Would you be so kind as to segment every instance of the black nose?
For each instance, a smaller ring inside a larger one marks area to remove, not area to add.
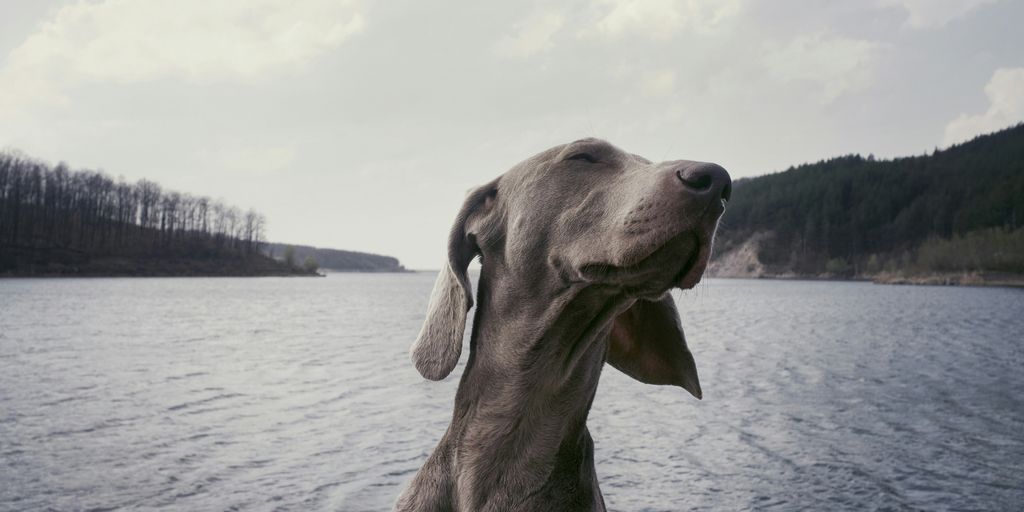
[[[687,189],[700,194],[715,194],[727,202],[731,197],[731,179],[727,171],[719,165],[711,163],[700,163],[694,162],[679,169],[676,173],[680,180]]]

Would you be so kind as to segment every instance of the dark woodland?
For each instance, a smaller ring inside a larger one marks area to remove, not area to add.
[[[101,172],[85,170],[73,171],[64,162],[53,167],[13,152],[0,153],[0,275],[248,275],[308,273],[268,258],[259,250],[264,242],[265,218],[254,210],[245,211],[209,198],[164,189],[157,183],[145,179],[131,184],[122,178],[114,179]]]
[[[886,160],[851,155],[793,167],[782,172],[735,182],[733,197],[723,217],[715,249],[720,260],[752,240],[757,263],[766,275],[864,277],[888,273],[905,275],[966,272],[1024,274],[1024,123],[931,154]]]

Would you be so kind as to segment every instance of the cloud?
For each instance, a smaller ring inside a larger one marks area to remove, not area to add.
[[[726,20],[732,18],[739,12],[742,0],[599,0],[584,7],[580,7],[572,15],[573,24],[586,26],[574,34],[580,39],[595,38],[613,40],[626,35],[637,35],[656,40],[670,38],[684,29],[694,33],[705,34],[713,32]],[[564,29],[567,15],[563,12],[549,11],[533,15],[514,26],[514,32],[501,38],[494,46],[497,53],[507,57],[524,58],[538,54],[552,47],[552,39]]]
[[[603,12],[590,33],[607,37],[616,37],[631,33],[638,33],[656,38],[668,38],[684,28],[699,32],[711,31],[725,20],[737,14],[740,8],[740,0],[600,0],[598,4]]]
[[[74,3],[61,7],[21,44],[10,52],[0,73],[0,108],[23,105],[28,102],[66,102],[66,89],[77,85],[91,83],[134,83],[167,78],[176,78],[194,82],[251,79],[262,74],[301,64],[336,47],[365,27],[365,21],[354,0],[306,0],[287,2],[268,0],[225,0],[214,2],[203,0],[107,0],[99,2]]]
[[[946,125],[944,144],[949,145],[968,140],[978,135],[1001,129],[1024,120],[1024,68],[1002,68],[996,70],[984,89],[989,101],[989,107],[985,113],[978,115],[962,114]]]
[[[910,28],[919,29],[941,28],[954,19],[960,18],[981,5],[994,2],[996,0],[877,0],[879,5],[886,6],[899,6],[906,10],[908,14],[906,23]]]
[[[564,23],[564,16],[556,12],[547,12],[533,17],[525,22],[515,25],[515,34],[506,36],[498,41],[495,48],[498,53],[507,56],[517,58],[524,58],[534,55],[551,47],[551,39],[562,27]]]
[[[821,32],[813,34],[798,36],[784,45],[768,44],[763,60],[773,78],[784,83],[799,82],[815,83],[819,89],[819,100],[826,104],[848,93],[864,89],[872,84],[874,79],[874,64],[883,45],[877,42],[847,38]]]

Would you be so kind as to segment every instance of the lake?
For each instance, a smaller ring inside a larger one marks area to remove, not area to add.
[[[0,510],[386,510],[444,433],[461,369],[440,384],[421,379],[406,356],[419,328],[435,275],[418,274],[333,274],[326,278],[48,279],[0,279]],[[1024,289],[886,286],[863,283],[709,279],[691,292],[674,292],[700,373],[705,399],[699,402],[680,388],[642,385],[606,366],[590,418],[599,477],[609,510],[1020,510],[1024,495]]]

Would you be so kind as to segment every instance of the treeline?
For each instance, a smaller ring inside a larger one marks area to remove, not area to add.
[[[851,155],[791,168],[783,172],[735,182],[733,198],[724,214],[715,249],[721,258],[750,240],[757,240],[756,263],[770,274],[857,276],[883,272],[988,271],[1024,273],[1024,252],[1019,251],[1024,223],[1024,123],[932,154],[887,160]],[[974,247],[970,258],[962,252]]]
[[[101,172],[86,170],[73,171],[64,163],[52,166],[16,153],[0,153],[0,272],[21,266],[53,263],[74,264],[98,257],[164,257],[216,258],[228,256],[243,257],[259,255],[264,238],[265,218],[255,210],[244,211],[210,198],[163,189],[158,183],[147,180],[130,183],[121,178],[114,179]]]
[[[357,272],[406,272],[405,267],[400,264],[399,260],[393,257],[361,252],[322,248],[302,245],[294,245],[275,243],[270,243],[265,246],[267,254],[272,257],[285,260],[291,259],[295,263],[301,263],[305,267],[310,262],[322,269],[338,271]]]

